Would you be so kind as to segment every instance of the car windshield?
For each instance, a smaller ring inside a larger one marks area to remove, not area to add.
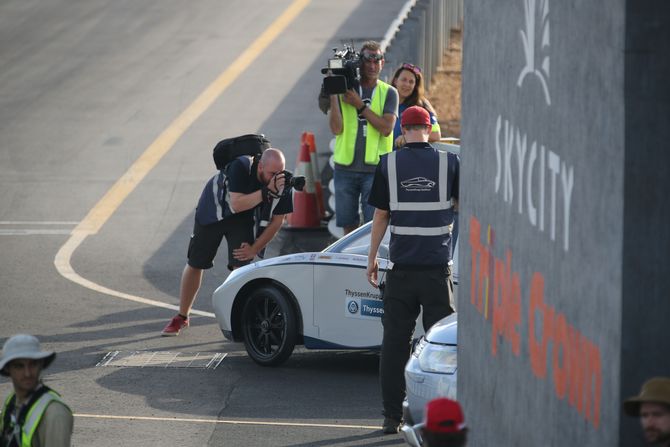
[[[351,233],[344,236],[323,250],[323,252],[334,253],[354,254],[367,256],[369,251],[371,231],[371,222],[368,222]],[[389,259],[389,249],[390,233],[388,227],[386,232],[379,247],[378,258]],[[454,261],[452,268],[452,277],[456,285],[459,281],[458,256],[459,252],[457,242],[454,247],[453,257]]]
[[[369,251],[371,232],[371,223],[370,221],[353,232],[343,237],[322,251],[333,253],[358,254],[367,256]],[[388,228],[380,245],[378,256],[382,258],[388,258],[388,247],[390,238],[390,234]]]

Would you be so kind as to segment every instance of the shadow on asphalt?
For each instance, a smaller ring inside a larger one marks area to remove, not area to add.
[[[147,281],[158,290],[169,295],[175,296],[175,304],[180,284],[181,274],[187,260],[187,248],[193,225],[194,214],[190,213],[170,237],[148,260],[143,267],[143,274]],[[326,228],[310,229],[289,229],[284,226],[266,248],[266,258],[275,257],[281,255],[302,252],[316,252],[320,251],[335,241]],[[205,273],[199,294],[199,298],[211,296],[213,292],[227,277],[229,273],[227,269],[227,246],[224,238],[213,263],[214,267]],[[203,310],[211,311],[210,301],[201,299],[196,302],[196,307]]]
[[[98,367],[104,374],[95,381],[101,386],[113,392],[142,396],[151,407],[161,410],[210,417],[223,407],[225,417],[257,418],[260,413],[265,418],[313,418],[315,413],[311,411],[286,412],[285,404],[290,402],[341,398],[341,395],[353,392],[349,384],[354,383],[359,387],[376,389],[378,361],[377,355],[369,352],[298,352],[281,367],[269,368],[258,366],[246,355],[241,344],[226,344],[230,354],[216,370],[176,368]],[[154,322],[143,325],[130,324],[126,327],[106,330],[96,330],[53,336],[37,335],[44,343],[63,344],[77,342],[81,337],[104,342],[96,344],[98,352],[91,352],[89,347],[60,352],[47,377],[59,373],[96,368],[96,364],[104,357],[105,351],[128,350],[127,341],[120,333],[138,340],[127,332],[147,333],[149,326],[154,329]],[[220,342],[181,344],[174,351],[222,352]],[[279,405],[275,410],[268,403],[268,395]],[[159,338],[152,329],[150,335],[139,340]],[[187,382],[193,386],[175,387],[178,382]],[[257,396],[259,408],[254,407],[252,396]],[[343,411],[339,416],[352,417],[349,411]],[[136,320],[143,319],[138,315],[139,311],[132,316]]]
[[[147,307],[102,315],[95,319],[77,323],[68,327],[68,332],[54,335],[34,334],[45,345],[55,344],[61,346],[74,345],[80,347],[70,350],[64,349],[57,351],[57,359],[49,369],[47,376],[55,373],[82,370],[94,367],[110,351],[147,350],[180,351],[221,352],[222,344],[221,338],[214,338],[209,341],[194,343],[187,342],[196,338],[171,338],[161,337],[160,332],[166,321],[164,309]],[[194,318],[191,326],[195,328],[214,324],[212,319]]]
[[[216,370],[177,368],[108,367],[109,372],[96,380],[100,386],[116,393],[141,396],[151,408],[173,414],[185,414],[210,418],[217,414],[220,419],[257,419],[278,421],[295,420],[366,420],[379,414],[378,367],[378,355],[367,352],[342,353],[338,352],[321,352],[298,354],[283,366],[271,368],[258,366],[242,352],[236,351],[225,358]],[[188,385],[175,387],[176,382]],[[323,402],[329,402],[329,406],[323,406]]]
[[[289,444],[285,447],[314,447],[323,446],[346,445],[362,441],[376,439],[383,435],[381,430],[363,435],[346,436],[339,438],[328,439],[319,441],[312,441],[308,443]],[[395,436],[389,439],[363,444],[366,446],[371,447],[376,446],[399,445],[405,445],[404,441]]]

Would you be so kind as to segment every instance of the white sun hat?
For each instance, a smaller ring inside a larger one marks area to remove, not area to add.
[[[52,351],[42,351],[38,339],[34,336],[26,334],[17,334],[8,339],[3,346],[2,356],[0,358],[0,374],[7,376],[5,369],[6,365],[13,360],[20,359],[34,359],[32,360],[44,359],[44,363],[43,368],[46,369],[55,358],[56,353]]]

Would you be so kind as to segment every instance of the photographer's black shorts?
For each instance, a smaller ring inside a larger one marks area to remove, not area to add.
[[[254,240],[253,229],[253,217],[248,216],[232,216],[221,221],[206,225],[200,225],[196,219],[188,248],[188,265],[198,269],[209,269],[213,267],[213,262],[223,237],[225,236],[228,248],[228,268],[231,270],[235,267],[246,265],[250,261],[239,261],[233,258],[233,249],[240,247],[243,242],[252,244]]]

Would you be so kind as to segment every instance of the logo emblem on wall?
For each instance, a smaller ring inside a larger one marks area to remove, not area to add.
[[[350,313],[353,314],[357,314],[359,309],[359,305],[358,304],[355,300],[351,300],[348,304],[347,308]]]
[[[550,29],[548,17],[549,13],[549,0],[523,0],[524,4],[526,29],[520,31],[526,61],[517,81],[517,85],[520,89],[524,81],[529,75],[538,79],[543,89],[545,98],[547,105],[551,105],[551,98],[547,83],[550,71],[550,60],[548,55],[544,54],[547,51],[550,44]]]

